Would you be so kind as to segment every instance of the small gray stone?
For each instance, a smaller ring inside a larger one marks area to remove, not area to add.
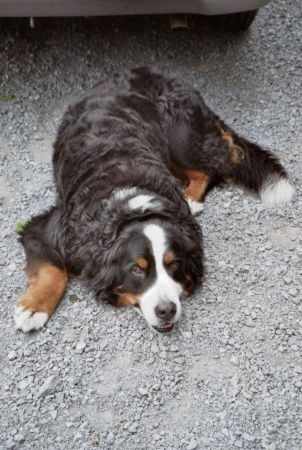
[[[13,360],[17,358],[17,354],[16,351],[13,350],[9,352],[8,355],[8,360]]]
[[[291,302],[297,305],[300,305],[301,301],[302,300],[300,296],[294,296],[291,298]]]
[[[243,439],[250,442],[254,442],[256,439],[256,437],[248,433],[244,433],[242,436]]]
[[[151,352],[154,353],[158,353],[159,352],[159,348],[156,344],[152,344],[151,348]]]
[[[194,440],[191,440],[187,446],[187,450],[193,450],[197,449],[198,445],[197,441],[193,439]]]
[[[236,355],[235,355],[231,357],[230,360],[230,361],[233,365],[238,366],[240,361],[239,360],[238,356]]]
[[[114,443],[115,438],[114,437],[113,433],[112,432],[109,432],[108,436],[107,434],[107,442],[112,443],[110,444]]]
[[[19,433],[17,433],[14,438],[16,442],[20,443],[25,441],[25,438],[23,434]]]
[[[56,419],[57,415],[57,411],[55,410],[51,411],[50,412],[50,416],[53,418],[51,419]]]
[[[10,439],[6,441],[5,446],[6,449],[11,449],[15,446],[15,442]]]
[[[52,375],[47,378],[44,383],[40,389],[38,393],[38,398],[42,397],[42,398],[48,395],[52,394],[56,392],[58,388],[58,380],[57,375]]]
[[[138,388],[138,391],[141,396],[146,396],[148,395],[148,391],[146,389],[142,388]]]
[[[29,385],[29,381],[26,379],[21,381],[20,381],[18,385],[19,389],[21,390],[25,390],[28,386]]]
[[[128,431],[132,434],[136,434],[137,432],[137,425],[134,423],[130,425],[128,429]]]
[[[178,352],[179,351],[179,347],[177,346],[178,345],[172,344],[170,348],[170,351],[173,352]]]
[[[76,352],[78,353],[82,353],[86,347],[87,346],[86,342],[80,341],[76,346]]]

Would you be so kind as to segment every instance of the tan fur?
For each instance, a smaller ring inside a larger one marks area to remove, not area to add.
[[[221,129],[222,138],[229,144],[230,150],[230,154],[231,154],[230,158],[233,164],[240,164],[241,160],[244,159],[244,155],[242,150],[239,146],[234,143],[233,136],[231,132],[232,131]]]
[[[138,257],[137,264],[141,269],[146,269],[148,266],[148,262],[144,257],[140,257],[139,259]]]
[[[29,277],[29,282],[25,292],[22,297],[18,300],[17,305],[34,312],[44,312],[51,316],[62,297],[68,280],[67,270],[58,268],[49,263],[44,262],[33,270],[28,270],[27,273]]]
[[[190,170],[186,171],[187,180],[189,180],[189,184],[185,191],[186,196],[192,200],[197,202],[201,200],[204,196],[208,185],[210,181],[210,176],[209,176],[203,172],[197,171]]]
[[[129,306],[138,306],[139,302],[138,296],[137,298],[135,295],[136,294],[128,293],[123,293],[119,295],[117,301],[117,305],[118,307]]]
[[[171,262],[175,259],[175,255],[174,252],[170,251],[166,253],[164,257],[164,263],[167,265],[171,264]]]

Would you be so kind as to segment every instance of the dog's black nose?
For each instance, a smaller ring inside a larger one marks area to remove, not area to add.
[[[169,321],[170,320],[175,316],[176,312],[176,304],[172,302],[166,302],[164,303],[159,304],[161,305],[156,306],[155,311],[156,316],[160,319]]]

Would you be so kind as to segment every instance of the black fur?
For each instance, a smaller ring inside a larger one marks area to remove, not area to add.
[[[101,297],[107,297],[113,302],[127,256],[130,250],[127,246],[127,236],[132,228],[151,220],[159,221],[165,228],[174,251],[182,255],[183,264],[180,272],[173,276],[183,281],[186,274],[186,289],[192,294],[201,281],[203,274],[202,234],[199,225],[191,214],[184,196],[182,183],[170,172],[172,167],[199,170],[210,176],[210,187],[229,178],[258,193],[269,173],[287,176],[277,158],[234,133],[234,142],[243,150],[244,158],[240,164],[234,164],[230,157],[230,147],[221,134],[221,129],[230,130],[205,104],[197,90],[177,78],[146,67],[140,67],[110,82],[98,84],[79,101],[69,107],[63,118],[54,147],[53,164],[57,193],[56,205],[48,212],[33,219],[23,232],[21,240],[27,254],[28,264],[33,265],[36,261],[47,260],[60,267],[65,266],[70,272],[87,280],[91,288]],[[157,208],[131,210],[127,205],[127,199],[111,201],[114,190],[136,186],[139,193],[153,194],[161,205]],[[138,292],[141,287],[132,288]],[[145,244],[139,244],[141,250]]]

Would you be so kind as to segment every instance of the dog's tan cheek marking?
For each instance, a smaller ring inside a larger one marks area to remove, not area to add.
[[[138,297],[134,294],[130,293],[120,293],[122,294],[118,295],[117,301],[117,305],[118,307],[129,306],[137,306],[139,305],[139,301]]]
[[[207,187],[210,181],[210,176],[204,173],[204,172],[189,170],[185,172],[188,180],[189,180],[189,184],[185,191],[186,196],[192,200],[197,202],[201,200],[204,196],[206,192]]]
[[[17,302],[17,306],[21,307],[34,313],[37,312],[43,312],[51,316],[60,300],[64,292],[68,279],[68,275],[66,269],[60,269],[48,263],[43,263],[34,270],[28,270],[27,273],[29,277],[29,282],[25,292]]]

